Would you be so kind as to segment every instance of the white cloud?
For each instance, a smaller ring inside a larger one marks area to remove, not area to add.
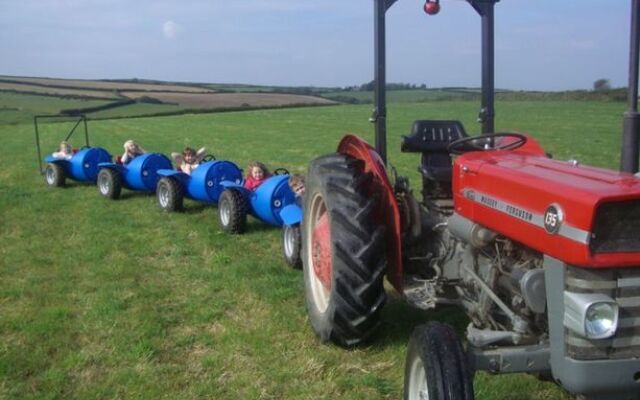
[[[181,30],[181,26],[173,21],[171,20],[167,20],[163,25],[162,29],[164,37],[168,39],[173,39]]]

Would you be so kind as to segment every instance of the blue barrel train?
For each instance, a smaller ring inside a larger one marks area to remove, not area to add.
[[[222,183],[235,184],[242,184],[242,170],[233,162],[213,159],[200,164],[190,175],[174,169],[161,169],[157,172],[160,178],[157,184],[156,192],[159,207],[164,211],[171,212],[180,210],[183,206],[183,201],[185,197],[208,204],[217,204],[221,194],[225,187]]]
[[[295,195],[289,186],[289,172],[282,168],[276,170],[276,174],[268,178],[254,190],[247,189],[241,183],[225,182],[220,183],[225,188],[220,197],[218,205],[220,225],[224,231],[234,234],[240,234],[245,232],[247,215],[250,214],[259,220],[272,226],[283,227],[283,234],[282,245],[284,258],[289,265],[297,268],[301,267],[300,252],[301,239],[300,230],[300,223],[303,216]]]
[[[122,187],[136,191],[151,192],[155,191],[159,179],[158,170],[165,169],[170,169],[172,166],[171,162],[165,155],[157,153],[147,153],[138,156],[125,165],[118,163],[110,162],[106,162],[98,164],[99,171],[97,181],[97,186],[100,194],[107,198],[114,199],[118,199],[121,193]]]
[[[47,164],[44,172],[45,180],[48,186],[53,187],[60,187],[64,186],[67,178],[71,179],[78,182],[86,182],[95,183],[97,178],[100,163],[111,161],[111,156],[105,149],[97,147],[86,147],[81,149],[69,157],[65,158],[54,157],[52,154],[47,156],[43,159]]]
[[[85,147],[74,153],[67,142],[63,142],[59,151],[45,157],[46,166],[44,173],[46,184],[51,187],[63,187],[67,178],[80,182],[96,182],[100,195],[112,199],[120,198],[122,187],[135,191],[156,192],[159,207],[168,212],[181,210],[185,197],[208,204],[217,204],[219,208],[219,222],[224,231],[235,234],[245,233],[247,214],[269,225],[283,227],[282,240],[283,255],[288,265],[297,268],[301,267],[300,249],[301,245],[300,223],[303,218],[299,200],[289,186],[289,172],[281,167],[254,190],[244,188],[242,170],[233,162],[215,159],[212,155],[205,157],[205,161],[189,174],[173,168],[169,158],[159,153],[147,153],[136,156],[127,165],[112,161],[112,157],[105,149],[98,147]]]

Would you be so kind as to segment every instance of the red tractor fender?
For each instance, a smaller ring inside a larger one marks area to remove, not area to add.
[[[338,145],[337,153],[348,155],[364,162],[364,173],[371,173],[373,177],[369,191],[370,195],[379,196],[378,208],[375,212],[377,223],[382,224],[386,227],[385,232],[386,244],[385,251],[387,262],[387,275],[388,279],[399,293],[403,292],[402,276],[401,229],[399,208],[391,184],[387,175],[385,166],[381,158],[374,148],[361,138],[354,134],[346,134]]]

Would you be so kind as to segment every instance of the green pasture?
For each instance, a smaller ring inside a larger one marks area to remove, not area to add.
[[[126,192],[118,202],[102,199],[94,186],[69,183],[65,189],[47,189],[37,170],[32,124],[7,124],[2,110],[0,132],[4,146],[0,164],[0,399],[401,399],[406,342],[413,327],[432,318],[452,322],[461,333],[467,325],[464,316],[452,307],[424,313],[405,306],[391,291],[378,334],[369,345],[348,351],[318,342],[311,331],[304,308],[302,273],[288,268],[281,258],[280,232],[250,219],[247,234],[232,237],[220,232],[216,209],[186,200],[183,213],[165,214],[157,208],[155,196]],[[338,106],[93,121],[89,123],[92,143],[119,154],[126,139],[133,138],[149,151],[170,152],[187,146],[207,146],[218,158],[233,160],[243,167],[253,159],[296,172],[304,172],[311,158],[333,151],[344,132],[355,132],[372,141],[371,106]],[[499,131],[523,130],[535,136],[558,159],[574,158],[601,166],[617,167],[623,103],[566,102],[515,102],[498,104],[497,125]],[[389,108],[389,159],[401,174],[410,174],[416,193],[418,155],[399,153],[399,136],[409,132],[412,119],[461,119],[470,132],[478,132],[476,102],[446,101],[423,104],[392,104]],[[494,376],[479,372],[475,378],[476,398],[495,400],[569,399],[557,387],[526,375]],[[42,127],[45,148],[53,150],[72,124],[68,122]]]
[[[0,124],[32,123],[34,115],[41,114],[58,114],[61,110],[93,107],[108,104],[110,100],[95,100],[73,99],[49,96],[26,94],[21,94],[9,92],[0,92]]]
[[[391,90],[387,91],[387,101],[391,103],[410,103],[450,99],[455,99],[468,98],[474,95],[467,92],[447,90],[437,89],[413,89],[411,90]],[[349,102],[347,99],[354,99],[358,103],[373,103],[374,95],[374,91],[342,91],[334,91],[322,92],[321,96],[326,98]]]

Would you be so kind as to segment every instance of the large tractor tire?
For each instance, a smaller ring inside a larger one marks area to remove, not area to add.
[[[164,211],[171,212],[182,210],[183,204],[184,194],[182,185],[177,180],[170,177],[162,177],[158,182],[156,192],[159,207]]]
[[[122,177],[119,171],[106,168],[102,168],[99,173],[97,179],[97,186],[100,193],[103,196],[110,199],[118,199],[120,196],[122,188]]]
[[[54,163],[50,163],[46,165],[45,174],[45,181],[49,187],[64,187],[66,178],[63,168],[59,165]]]
[[[437,322],[430,322],[416,328],[410,338],[405,367],[404,400],[474,400],[472,377],[461,343],[454,330],[448,325]]]
[[[285,225],[283,229],[282,244],[283,255],[285,260],[289,266],[295,269],[301,269],[302,265],[301,254],[301,233],[299,225],[292,226],[290,225]]]
[[[373,218],[377,207],[377,198],[372,192],[372,175],[363,172],[363,162],[348,156],[335,154],[316,159],[311,163],[307,177],[302,232],[302,253],[305,287],[305,296],[310,322],[317,336],[323,341],[331,341],[343,347],[350,347],[361,343],[369,338],[379,325],[380,313],[385,301],[383,282],[386,265],[384,250],[384,230],[382,224]]]
[[[233,234],[240,234],[244,233],[246,229],[247,209],[247,201],[245,197],[240,191],[231,189],[226,189],[221,194],[218,202],[219,218],[220,225],[225,232]]]

